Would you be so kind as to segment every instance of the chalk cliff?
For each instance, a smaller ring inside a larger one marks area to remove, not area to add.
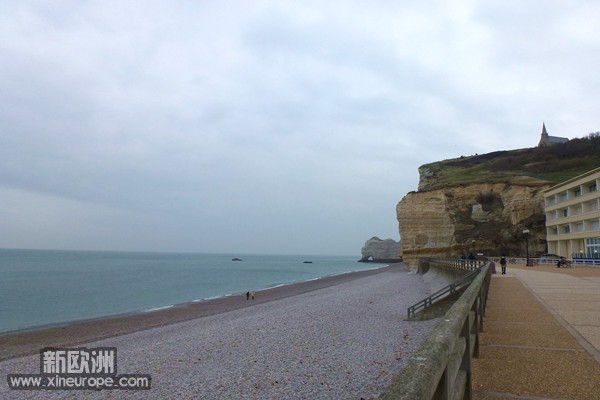
[[[566,143],[548,147],[511,150],[441,161],[424,165],[419,168],[420,177],[418,191],[409,193],[397,204],[397,216],[401,241],[401,255],[410,268],[416,268],[416,261],[419,257],[434,256],[455,256],[469,251],[489,255],[526,256],[526,242],[531,256],[546,252],[546,233],[542,190],[581,174],[600,165],[600,133],[594,133],[584,138],[570,140]],[[526,238],[522,232],[526,229],[530,231]]]
[[[489,184],[476,184],[419,192],[408,193],[397,205],[397,216],[402,240],[401,253],[405,262],[412,268],[416,267],[415,261],[420,257],[427,256],[441,257],[448,256],[456,256],[468,252],[482,253],[486,255],[496,255],[502,252],[511,255],[525,255],[525,239],[522,232],[525,228],[530,230],[529,244],[530,254],[545,252],[545,237],[542,189],[550,185],[525,186],[499,183]]]

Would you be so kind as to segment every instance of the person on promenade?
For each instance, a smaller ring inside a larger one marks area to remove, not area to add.
[[[475,262],[476,258],[474,254],[471,252],[470,252],[467,257],[469,261],[468,260],[468,265],[472,267],[473,266],[475,266]]]
[[[501,273],[502,275],[506,274],[506,267],[507,261],[504,255],[503,255],[500,260],[500,262],[502,273]]]

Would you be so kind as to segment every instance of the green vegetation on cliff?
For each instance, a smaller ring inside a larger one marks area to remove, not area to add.
[[[566,143],[545,147],[539,147],[507,151],[499,151],[486,154],[441,161],[421,166],[421,183],[420,190],[430,190],[473,183],[491,182],[501,182],[531,185],[544,185],[562,182],[600,166],[600,133],[593,133],[586,137],[574,139]]]

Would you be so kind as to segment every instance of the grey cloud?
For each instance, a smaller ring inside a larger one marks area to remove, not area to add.
[[[13,232],[0,235],[0,247],[50,247],[357,254],[365,240],[374,235],[397,238],[395,204],[406,192],[417,189],[417,166],[436,160],[502,149],[534,146],[543,119],[551,132],[580,136],[597,129],[594,108],[598,78],[591,65],[597,65],[600,39],[593,28],[597,9],[586,3],[566,6],[558,1],[541,8],[519,3],[427,3],[395,2],[371,4],[356,2],[224,2],[181,3],[165,2],[57,2],[45,5],[9,1],[0,22],[0,192],[6,194],[4,214]],[[43,234],[26,236],[36,225],[44,225]]]

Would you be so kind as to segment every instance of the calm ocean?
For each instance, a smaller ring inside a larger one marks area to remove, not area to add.
[[[346,272],[372,268],[376,265],[357,263],[359,257],[337,256],[300,256],[163,253],[32,250],[18,250],[0,249],[0,332],[24,329],[43,325],[165,307],[176,304],[239,293]],[[231,261],[235,256],[243,261]]]

